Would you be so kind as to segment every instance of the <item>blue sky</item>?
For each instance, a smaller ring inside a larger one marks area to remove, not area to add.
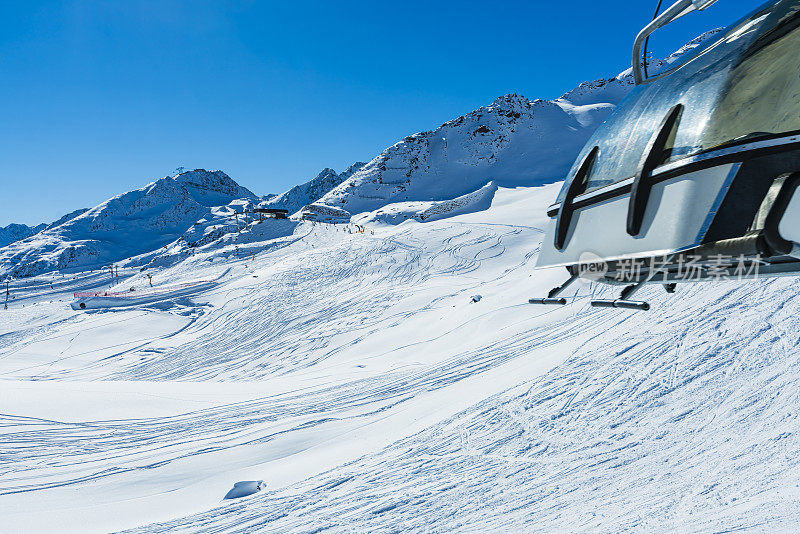
[[[277,193],[310,178],[326,165],[339,171],[358,159],[367,161],[407,134],[429,129],[513,91],[532,98],[555,98],[580,82],[614,75],[627,67],[634,35],[651,18],[655,0],[540,2],[415,1],[395,2],[217,1],[35,2],[0,3],[0,206],[0,224],[48,222],[78,207],[88,207],[170,173],[175,167],[221,169],[258,194]],[[662,57],[704,30],[729,23],[761,3],[756,1],[722,0],[707,11],[685,18],[653,41],[654,52]]]

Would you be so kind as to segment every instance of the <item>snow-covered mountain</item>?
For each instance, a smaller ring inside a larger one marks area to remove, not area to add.
[[[187,171],[174,176],[174,181],[185,189],[191,198],[199,204],[207,207],[224,205],[235,199],[246,198],[252,200],[257,200],[257,196],[248,189],[240,185],[221,170],[207,171],[203,169],[196,169],[192,171]]]
[[[49,226],[45,223],[43,223],[32,227],[24,224],[12,223],[4,227],[0,227],[0,247],[4,246],[9,244],[26,238],[39,232]]]
[[[593,131],[633,86],[629,78],[614,78],[580,87],[580,99],[571,100],[569,94],[554,101],[534,100],[515,94],[500,97],[490,104],[444,124],[435,130],[411,135],[389,148],[322,198],[320,203],[344,209],[353,214],[374,210],[394,202],[446,200],[476,191],[491,181],[505,187],[542,184],[562,179],[579,151]]]
[[[295,213],[303,207],[319,199],[363,167],[367,163],[361,162],[356,162],[340,174],[330,168],[325,168],[312,180],[293,187],[285,192],[267,199],[261,203],[259,207],[287,209],[291,213]]]
[[[209,171],[198,169],[182,173],[174,177],[164,177],[140,189],[125,193],[72,217],[66,216],[64,221],[27,238],[0,248],[0,274],[27,276],[51,270],[73,269],[79,267],[98,267],[159,248],[181,236],[215,206],[224,205],[238,199],[257,201],[256,195],[238,184],[222,171]]]
[[[51,223],[42,223],[33,227],[22,224],[12,223],[4,227],[0,227],[0,247],[3,247],[14,242],[21,240],[36,234],[44,230],[55,227],[85,212],[89,208],[82,208],[69,213],[61,217],[57,220]]]
[[[416,201],[443,201],[477,191],[491,181],[502,187],[541,185],[563,179],[578,153],[595,129],[635,85],[630,69],[614,77],[584,83],[555,100],[530,100],[522,95],[510,94],[498,98],[492,103],[442,125],[434,130],[414,134],[388,148],[348,179],[320,199],[317,203],[336,207],[354,214],[375,210],[390,203]],[[656,72],[704,42],[720,30],[713,30],[691,41],[664,60],[654,59],[648,63],[652,73]]]

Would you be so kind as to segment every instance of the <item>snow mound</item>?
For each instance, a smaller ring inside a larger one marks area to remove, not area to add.
[[[374,211],[360,214],[352,218],[352,222],[360,224],[376,223],[381,224],[398,224],[407,220],[432,221],[463,214],[488,209],[498,188],[496,182],[491,181],[478,190],[450,200],[425,202],[405,202],[389,204]]]
[[[267,486],[262,479],[255,481],[246,481],[236,482],[233,487],[224,497],[224,499],[233,499],[251,495],[260,491]]]
[[[350,221],[351,215],[349,212],[343,209],[318,203],[313,203],[303,207],[299,214],[300,219],[333,223],[345,223]]]

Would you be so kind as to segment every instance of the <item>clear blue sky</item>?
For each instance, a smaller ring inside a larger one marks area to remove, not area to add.
[[[258,194],[276,193],[314,176],[323,166],[341,170],[354,161],[370,159],[407,134],[429,129],[513,91],[532,98],[555,98],[582,81],[611,76],[627,68],[633,36],[651,18],[655,0],[598,1],[408,1],[400,2],[296,1],[105,1],[43,2],[27,1],[0,3],[0,224],[48,222],[73,209],[87,207],[170,173],[175,167],[221,169]],[[655,54],[663,56],[706,29],[726,24],[759,5],[760,1],[722,0],[706,12],[687,17],[654,42]]]

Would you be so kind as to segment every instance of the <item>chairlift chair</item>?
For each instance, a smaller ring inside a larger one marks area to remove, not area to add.
[[[565,266],[570,278],[544,298],[529,299],[531,303],[564,305],[567,300],[558,296],[579,277],[625,287],[618,299],[591,301],[592,306],[649,310],[649,304],[631,298],[644,284],[661,283],[672,293],[676,283],[715,279],[797,275],[800,271],[800,108],[800,0],[771,0],[652,76],[646,77],[642,48],[649,34],[691,11],[706,8],[716,0],[678,0],[642,30],[635,40],[632,67],[636,86],[593,135],[578,156],[554,204],[547,209],[550,218],[536,268]]]

